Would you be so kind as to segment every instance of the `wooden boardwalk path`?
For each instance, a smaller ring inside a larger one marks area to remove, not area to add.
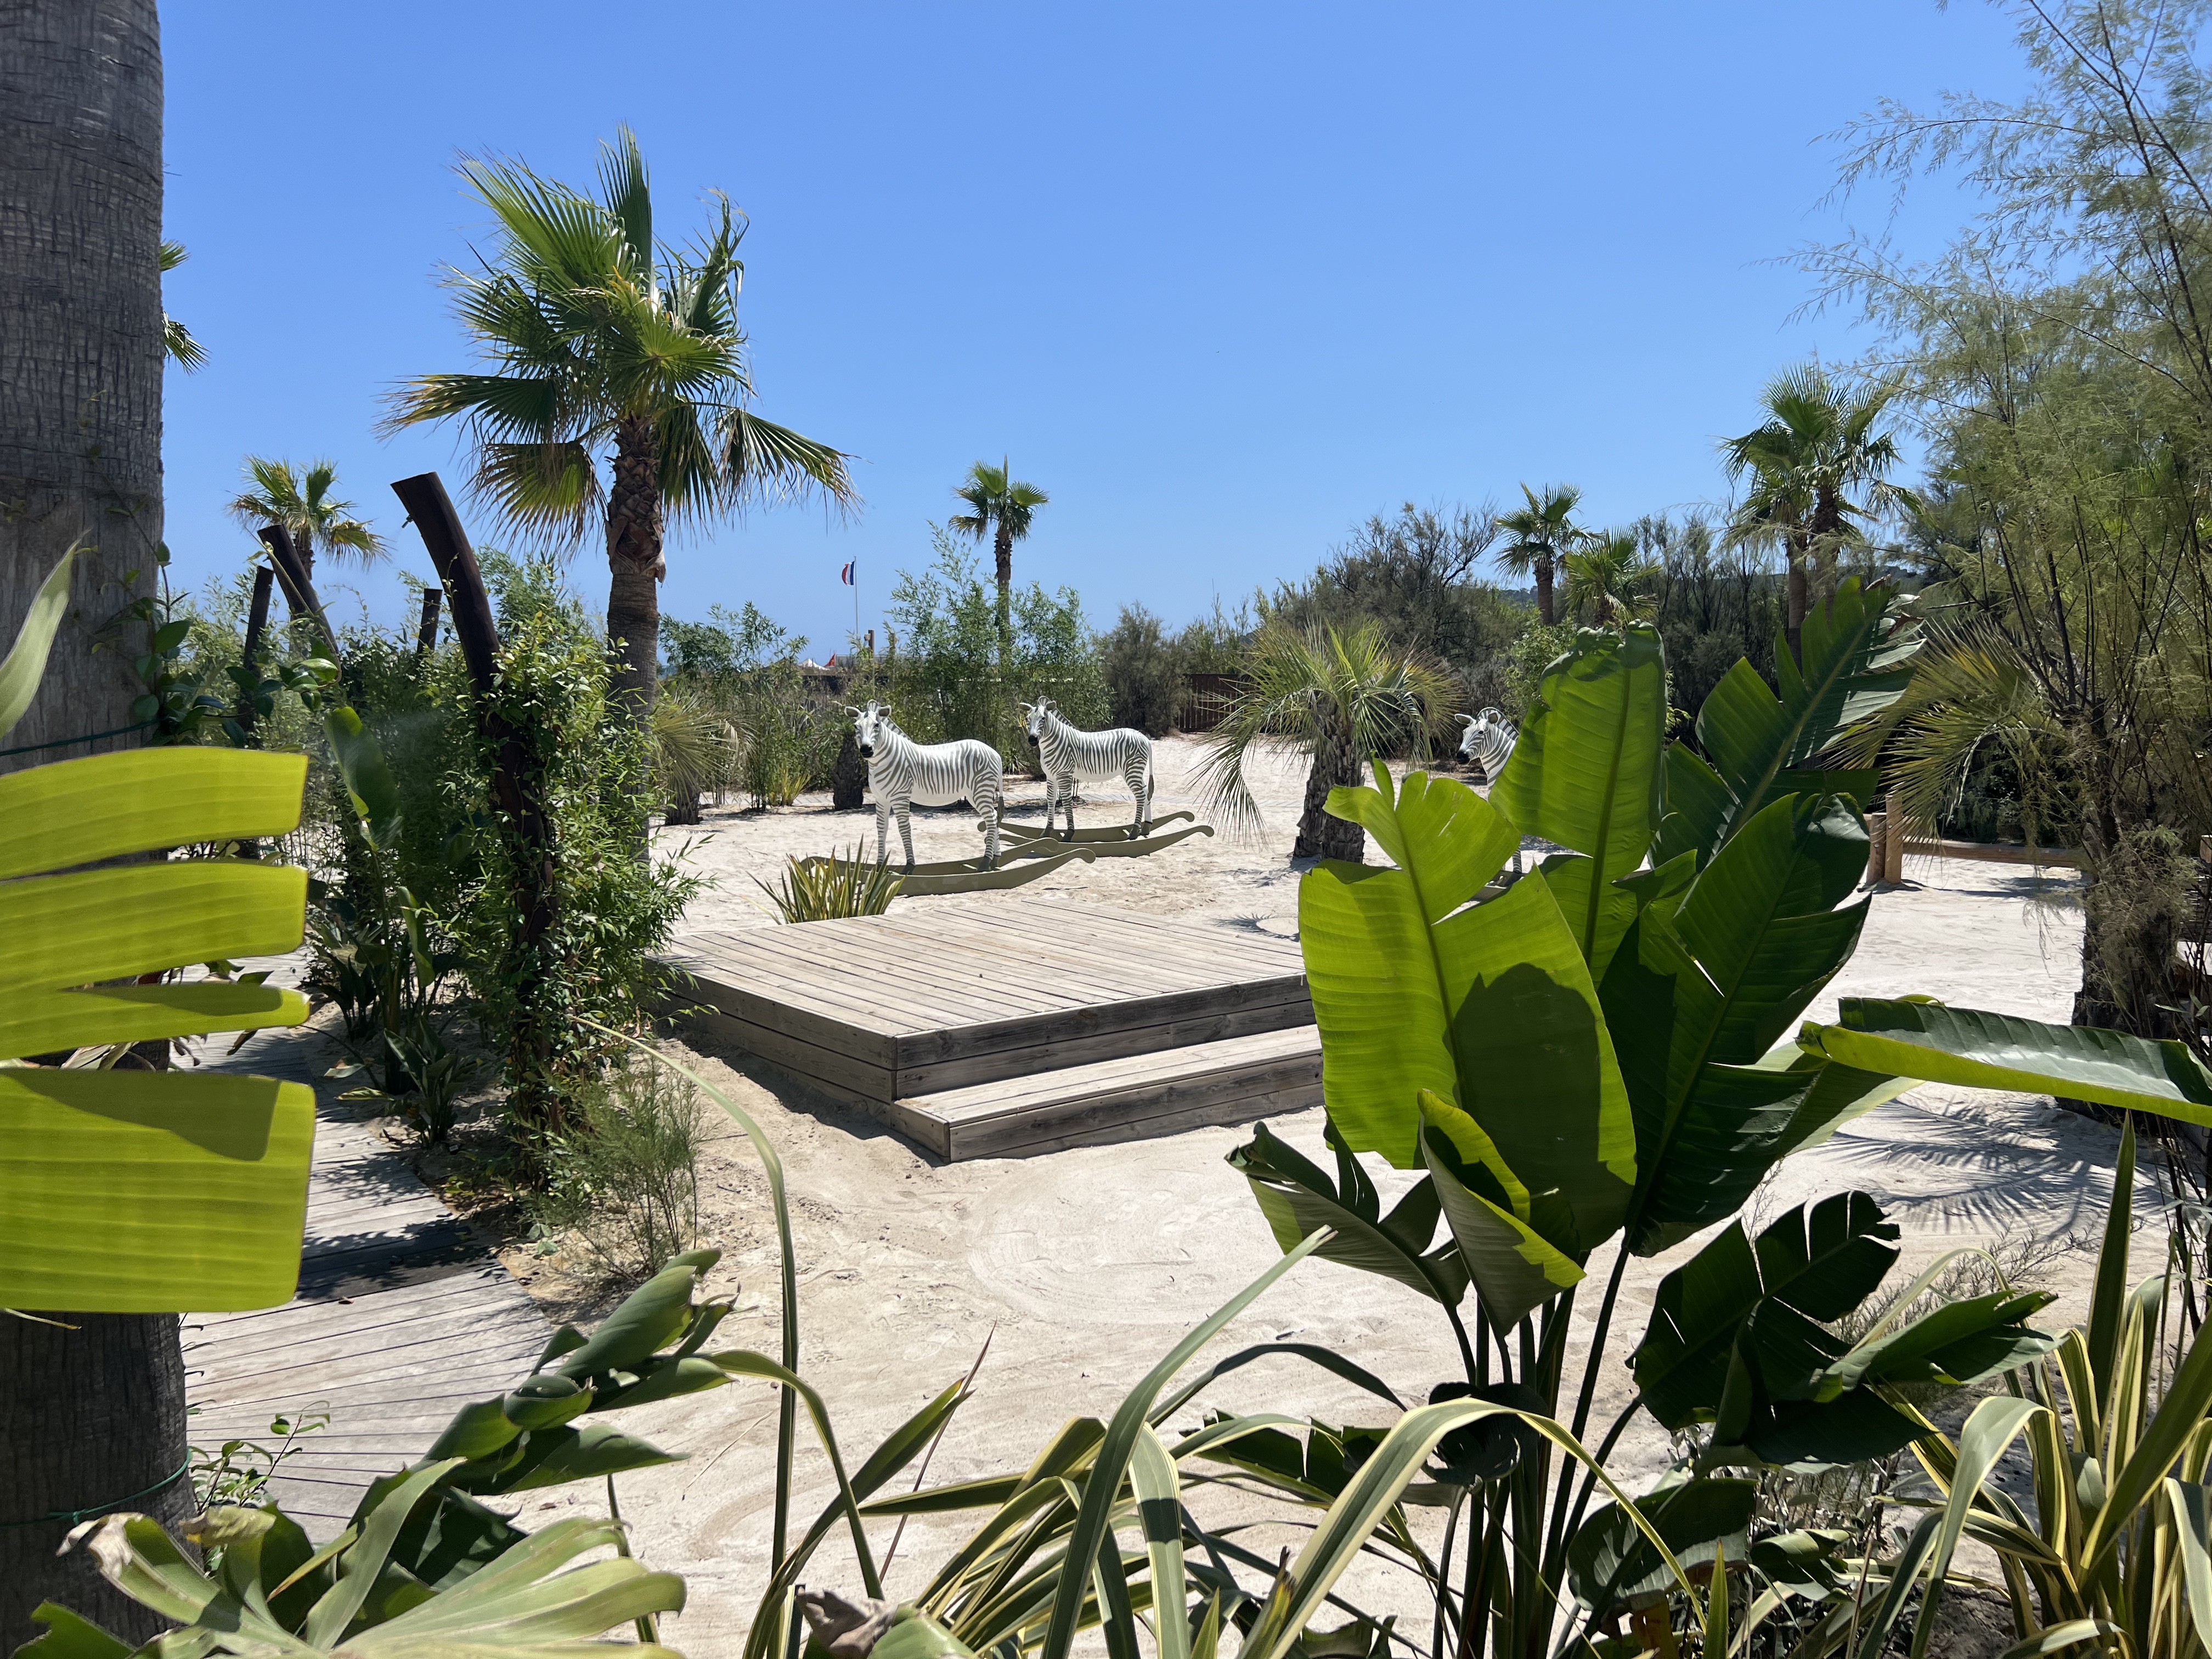
[[[690,977],[685,1002],[703,1030],[855,1103],[945,1158],[1018,1155],[1303,1109],[1319,1101],[1320,1051],[1300,950],[1293,941],[1048,897],[1026,896],[987,905],[896,905],[884,915],[686,937],[668,960]]]
[[[285,1307],[259,1311],[186,1316],[183,1327],[192,1446],[211,1451],[234,1437],[276,1450],[283,1438],[269,1431],[273,1417],[326,1413],[328,1426],[299,1438],[273,1481],[273,1494],[319,1542],[340,1530],[368,1484],[419,1457],[461,1405],[501,1392],[529,1370],[551,1332],[526,1292],[368,1125],[362,1103],[337,1101],[322,1074],[340,1055],[334,1042],[307,1030],[257,1033],[235,1056],[207,1059],[208,1068],[282,1077],[318,1087],[319,1120],[299,1294]]]

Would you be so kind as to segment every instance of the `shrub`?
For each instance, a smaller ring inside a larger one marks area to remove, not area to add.
[[[1099,667],[1109,698],[1109,716],[1113,725],[1137,729],[1153,738],[1164,735],[1176,722],[1180,682],[1172,647],[1168,642],[1158,618],[1140,604],[1123,607],[1115,628],[1100,638],[1098,647]]]
[[[890,705],[902,728],[921,743],[971,738],[994,744],[1012,769],[1031,763],[1015,705],[1043,695],[1053,696],[1073,725],[1097,728],[1110,720],[1110,701],[1077,592],[1066,587],[1050,592],[1034,582],[1012,595],[1013,656],[1000,663],[994,593],[981,577],[977,556],[933,525],[935,562],[921,573],[902,572],[894,588],[889,613],[897,623],[901,649],[886,665]]]
[[[502,592],[504,639],[493,704],[520,745],[523,769],[546,817],[543,842],[489,805],[495,756],[471,716],[466,758],[447,778],[456,814],[472,815],[457,845],[472,875],[451,920],[489,1043],[502,1058],[512,1112],[527,1124],[559,1129],[566,1096],[599,1073],[607,1049],[586,1021],[623,1028],[641,1021],[659,990],[652,962],[701,880],[640,852],[653,796],[649,739],[610,702],[608,653],[576,606],[548,597],[536,574],[519,592]],[[550,894],[550,915],[541,939],[518,927],[538,890]]]
[[[698,1202],[696,1162],[708,1113],[696,1089],[681,1075],[652,1065],[618,1064],[572,1096],[571,1127],[550,1147],[549,1186],[527,1205],[533,1218],[547,1227],[574,1232],[609,1273],[628,1278],[649,1278],[690,1246],[697,1231]]]

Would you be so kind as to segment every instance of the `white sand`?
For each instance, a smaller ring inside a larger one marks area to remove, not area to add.
[[[929,1471],[932,1483],[1018,1468],[1070,1414],[1104,1414],[1176,1339],[1277,1258],[1243,1182],[1222,1159],[1249,1132],[1231,1127],[1028,1159],[936,1165],[879,1127],[838,1111],[751,1061],[705,1058],[704,1068],[761,1120],[785,1158],[799,1254],[805,1372],[828,1398],[848,1466],[993,1345],[980,1381]],[[2109,1191],[2112,1132],[2041,1103],[1923,1089],[1792,1162],[1753,1205],[1757,1217],[1853,1185],[1874,1193],[1907,1230],[1907,1268],[1952,1244],[2066,1240],[2095,1226]],[[1811,1012],[1831,1014],[1836,994],[1931,992],[1954,1002],[2063,1021],[2078,979],[2079,915],[2069,877],[1911,860],[1907,888],[1878,896],[1856,959]],[[687,1576],[691,1598],[671,1638],[696,1656],[731,1652],[766,1579],[775,1406],[767,1389],[736,1386],[624,1414],[624,1424],[692,1459],[622,1479],[622,1501],[644,1559]],[[1295,932],[1296,875],[1284,861],[1303,780],[1293,766],[1269,772],[1265,843],[1197,839],[1153,858],[1078,865],[1044,878],[1042,889],[1102,903]],[[1447,1328],[1434,1306],[1398,1286],[1324,1263],[1308,1263],[1276,1286],[1207,1351],[1217,1358],[1253,1342],[1287,1337],[1340,1347],[1413,1401],[1459,1370]],[[774,1240],[763,1182],[741,1137],[729,1134],[705,1161],[710,1238],[727,1252],[710,1288],[739,1301],[722,1340],[774,1352],[777,1340]],[[745,872],[771,873],[786,854],[847,846],[873,817],[801,806],[766,815],[713,812],[691,857],[721,884],[691,908],[687,928],[768,925]],[[1218,1384],[1213,1403],[1376,1423],[1389,1409],[1308,1366],[1274,1358]],[[1600,1423],[1627,1397],[1623,1358],[1642,1334],[1652,1285],[1690,1247],[1632,1269],[1602,1372]],[[893,1595],[914,1595],[964,1527],[910,1524],[888,1585]],[[970,815],[917,816],[919,858],[969,857],[978,843]],[[2078,1250],[2039,1270],[2064,1299],[2046,1318],[2078,1318],[2089,1264]],[[1162,744],[1161,809],[1188,804],[1190,744]],[[1662,1466],[1663,1439],[1647,1431],[1624,1443],[1632,1487]],[[810,1583],[858,1589],[842,1534],[807,1574]],[[598,1486],[576,1486],[538,1499],[524,1524],[605,1501]],[[568,1290],[551,1264],[517,1252],[509,1263],[552,1301]],[[827,1492],[823,1460],[804,1450],[802,1523],[813,1518]],[[1584,1346],[1609,1258],[1599,1257],[1574,1328]],[[1321,1115],[1309,1111],[1274,1127],[1318,1153]],[[1118,822],[1128,810],[1119,793],[1094,797],[1083,822]],[[1298,1537],[1278,1531],[1245,1540],[1265,1553]],[[989,903],[989,895],[915,902]]]

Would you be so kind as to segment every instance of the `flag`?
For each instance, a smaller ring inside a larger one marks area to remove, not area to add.
[[[856,586],[855,576],[856,562],[849,562],[842,566],[840,575],[841,584]]]

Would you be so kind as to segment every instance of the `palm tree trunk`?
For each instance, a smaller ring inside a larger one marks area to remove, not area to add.
[[[1349,724],[1339,719],[1327,736],[1316,744],[1291,858],[1326,858],[1357,863],[1364,861],[1364,831],[1358,823],[1332,817],[1325,809],[1331,788],[1359,784],[1362,775],[1362,759]]]
[[[1803,532],[1792,529],[1785,544],[1788,568],[1786,579],[1786,641],[1792,658],[1801,666],[1802,662],[1802,640],[1803,623],[1808,607],[1808,590],[1806,548]]]
[[[1555,623],[1554,598],[1554,573],[1553,561],[1548,556],[1539,556],[1533,565],[1540,623],[1547,628]]]
[[[994,542],[995,577],[997,586],[996,624],[999,636],[1000,664],[1002,675],[1007,671],[1012,660],[1011,586],[1012,573],[1013,534],[1003,514],[998,523]]]
[[[607,541],[611,577],[607,613],[608,633],[615,657],[613,686],[617,697],[629,703],[632,718],[641,722],[649,712],[656,692],[659,625],[658,584],[663,575],[664,511],[658,477],[658,440],[648,420],[633,417],[619,426],[607,518]]]
[[[94,636],[125,605],[152,592],[162,522],[162,321],[157,252],[162,209],[162,73],[155,0],[0,0],[0,641],[12,640],[35,589],[78,535],[93,538],[38,696],[4,746],[31,751],[0,757],[0,772],[136,744],[136,633],[95,655]],[[0,1316],[0,1652],[31,1638],[30,1610],[51,1597],[136,1644],[158,1632],[166,1621],[108,1589],[82,1553],[55,1558],[70,1522],[45,1518],[130,1507],[174,1526],[192,1513],[191,1480],[175,1478],[185,1454],[184,1374],[175,1316],[59,1315],[52,1325]]]

